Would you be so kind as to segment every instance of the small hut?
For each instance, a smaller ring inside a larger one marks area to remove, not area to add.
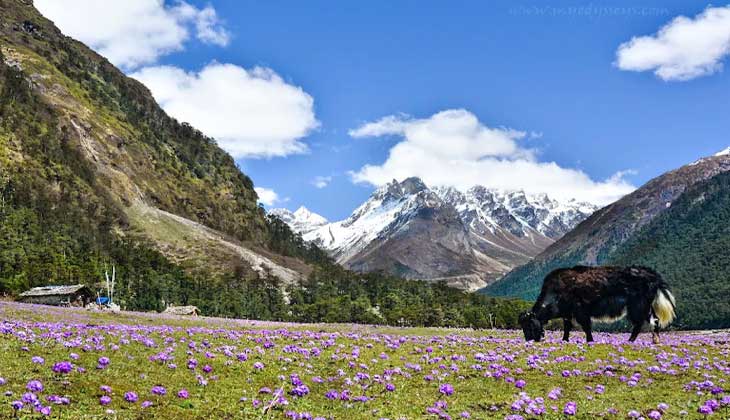
[[[24,292],[19,295],[19,301],[27,303],[31,303],[58,306],[77,306],[82,307],[92,300],[93,296],[91,291],[87,286],[80,284],[75,285],[56,285],[36,287]]]
[[[199,316],[199,309],[195,306],[168,306],[163,313],[168,314],[184,316]]]

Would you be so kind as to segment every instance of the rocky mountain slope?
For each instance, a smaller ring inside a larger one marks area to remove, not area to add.
[[[302,233],[305,240],[315,242],[328,251],[342,264],[357,271],[384,271],[409,278],[428,280],[446,280],[450,285],[469,290],[475,290],[489,283],[515,266],[525,262],[563,235],[595,209],[590,204],[573,202],[560,203],[544,195],[528,195],[520,191],[507,192],[491,190],[477,186],[465,192],[443,187],[428,188],[419,178],[410,178],[400,182],[395,181],[378,189],[345,220],[331,223],[303,208],[293,213],[283,209],[272,210],[296,231]]]
[[[147,250],[159,252],[166,262],[204,276],[235,272],[246,278],[275,276],[286,282],[296,282],[310,270],[302,261],[272,252],[270,226],[258,203],[252,181],[237,168],[232,158],[201,132],[166,115],[143,85],[128,77],[86,46],[62,34],[52,23],[39,14],[30,1],[0,0],[0,175],[2,251],[0,258],[0,292],[19,290],[41,282],[96,282],[101,264],[149,254]]]
[[[727,254],[730,199],[730,148],[715,155],[701,159],[655,178],[637,190],[614,203],[599,210],[528,263],[515,269],[498,281],[484,289],[487,294],[498,296],[518,296],[532,300],[538,293],[544,276],[554,268],[579,264],[648,264],[662,273],[677,291],[678,299],[702,312],[701,305],[712,306],[712,296],[728,288]],[[718,320],[719,311],[705,319],[703,326],[717,326],[711,320]],[[719,286],[710,288],[708,284]]]

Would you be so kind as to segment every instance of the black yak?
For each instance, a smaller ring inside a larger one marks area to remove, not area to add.
[[[647,323],[652,329],[654,343],[658,343],[658,331],[671,323],[675,316],[675,301],[667,284],[656,271],[645,267],[598,267],[577,266],[554,270],[546,276],[539,296],[531,311],[521,314],[519,318],[526,340],[540,341],[544,336],[543,326],[550,320],[560,318],[564,319],[564,331],[563,340],[568,342],[571,326],[575,323],[584,330],[588,342],[593,341],[591,329],[593,322],[612,322],[627,316],[633,327],[629,341],[633,342]]]

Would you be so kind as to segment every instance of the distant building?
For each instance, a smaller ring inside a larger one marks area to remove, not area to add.
[[[199,316],[199,309],[195,306],[168,306],[163,313],[176,315],[191,316]]]
[[[59,306],[74,306],[83,307],[93,300],[93,295],[90,289],[84,285],[78,284],[76,285],[57,285],[36,287],[24,292],[19,295],[19,301],[29,303],[41,304]]]

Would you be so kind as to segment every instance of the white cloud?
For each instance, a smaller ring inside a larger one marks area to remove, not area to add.
[[[721,71],[723,66],[722,60],[730,54],[730,6],[723,7],[709,7],[692,19],[684,16],[677,17],[660,29],[655,35],[636,37],[620,45],[617,51],[616,65],[622,70],[637,71],[646,71],[653,70],[658,77],[666,81],[680,81],[687,80]]]
[[[312,185],[319,189],[322,189],[328,186],[332,179],[332,176],[316,176],[312,181]]]
[[[546,193],[553,198],[566,199],[574,198],[598,204],[607,204],[632,191],[634,187],[623,178],[625,173],[619,172],[605,181],[596,181],[580,170],[561,167],[554,162],[540,162],[533,150],[521,148],[517,141],[525,137],[525,133],[505,128],[490,128],[484,125],[472,114],[465,110],[447,110],[424,119],[413,119],[403,115],[386,117],[350,131],[352,137],[376,137],[386,135],[398,136],[402,139],[390,149],[387,159],[381,165],[367,165],[351,174],[354,181],[379,186],[395,179],[399,181],[411,176],[418,176],[430,185],[447,185],[462,189],[477,185],[493,188],[516,190],[522,189],[529,193]]]
[[[256,67],[250,70],[231,64],[214,63],[205,66],[199,73],[185,71],[177,67],[167,66],[146,67],[130,75],[146,85],[166,112],[179,120],[187,122],[217,140],[218,144],[236,158],[248,157],[252,158],[282,156],[307,152],[308,147],[300,140],[319,125],[314,113],[313,98],[299,87],[287,83],[271,69]]]
[[[267,206],[271,206],[282,201],[287,201],[285,200],[281,200],[277,193],[272,189],[261,187],[255,187],[254,189],[258,196],[258,202]]]
[[[226,46],[229,41],[229,34],[222,26],[214,8],[209,5],[201,10],[183,1],[178,1],[171,5],[166,5],[164,0],[135,0],[113,1],[87,0],[35,0],[34,4],[42,14],[53,21],[66,34],[85,43],[116,65],[126,69],[132,69],[145,64],[154,63],[160,56],[182,50],[193,28],[197,38],[204,43]]]

